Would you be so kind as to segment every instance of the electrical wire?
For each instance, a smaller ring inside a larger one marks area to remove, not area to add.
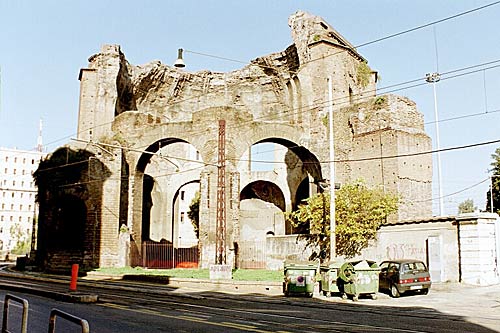
[[[386,36],[370,41],[355,46],[355,48],[361,48],[365,46],[377,43],[399,36],[415,31],[447,21],[478,11],[485,9],[489,7],[494,6],[500,3],[500,0],[492,3],[478,7],[453,15],[425,24]],[[185,50],[187,52],[220,59],[240,63],[249,63],[242,61],[219,56],[211,55],[205,53],[193,51]],[[322,57],[320,58],[314,59],[308,62],[318,61],[326,57]],[[344,52],[346,51],[344,50],[337,53]]]

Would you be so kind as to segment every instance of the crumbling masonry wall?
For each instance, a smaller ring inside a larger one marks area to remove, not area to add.
[[[104,192],[119,210],[102,220],[103,226],[109,223],[116,234],[109,238],[103,236],[100,248],[103,252],[101,265],[119,265],[140,258],[142,233],[142,185],[145,169],[152,153],[173,142],[188,142],[198,151],[204,164],[200,171],[200,244],[202,267],[214,262],[215,246],[218,119],[226,119],[226,190],[227,241],[229,261],[233,260],[229,247],[239,240],[239,191],[247,184],[241,184],[239,161],[246,158],[245,152],[256,142],[276,142],[286,147],[300,159],[304,174],[308,174],[313,182],[331,178],[328,167],[328,77],[333,83],[334,128],[336,163],[335,183],[344,183],[362,177],[371,185],[382,186],[388,191],[398,191],[404,199],[394,220],[432,215],[430,202],[420,201],[431,197],[432,162],[430,155],[395,157],[400,155],[429,151],[432,143],[424,131],[423,118],[412,101],[393,95],[376,96],[377,73],[369,69],[365,60],[351,44],[321,18],[302,12],[297,12],[289,18],[293,42],[286,50],[257,58],[241,69],[227,73],[204,71],[192,73],[154,61],[143,65],[130,65],[118,45],[104,45],[99,53],[90,57],[88,67],[80,71],[81,90],[78,123],[78,139],[84,142],[102,143],[112,147],[122,147],[123,160],[110,168],[125,185],[116,183],[114,190]],[[130,235],[130,242],[118,242],[119,224],[125,224]],[[287,185],[296,190],[302,179],[294,177]],[[124,261],[118,254],[128,252],[130,258]]]

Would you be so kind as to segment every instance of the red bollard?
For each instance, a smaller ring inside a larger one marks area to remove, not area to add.
[[[71,278],[69,290],[72,291],[76,291],[77,289],[77,282],[79,266],[78,264],[74,264],[72,265]]]

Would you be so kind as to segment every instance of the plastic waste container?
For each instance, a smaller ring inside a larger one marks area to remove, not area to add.
[[[284,273],[283,292],[285,296],[289,296],[293,294],[303,294],[309,297],[313,296],[316,279],[315,278],[318,266],[318,263],[314,262],[285,261],[284,266]]]
[[[335,261],[331,261],[320,266],[320,274],[321,278],[320,285],[320,289],[324,296],[330,296],[334,293],[339,293],[338,283],[339,275],[339,270],[342,265],[342,262]]]
[[[343,298],[347,297],[347,295],[352,296],[353,301],[357,301],[360,295],[370,295],[372,299],[376,299],[379,286],[379,275],[380,269],[375,261],[363,260],[358,261],[345,262],[339,269],[339,290]]]

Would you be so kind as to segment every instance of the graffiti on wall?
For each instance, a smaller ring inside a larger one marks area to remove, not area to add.
[[[401,259],[405,258],[426,259],[426,250],[425,246],[419,246],[415,244],[394,243],[390,244],[386,247],[386,257],[389,259]]]

